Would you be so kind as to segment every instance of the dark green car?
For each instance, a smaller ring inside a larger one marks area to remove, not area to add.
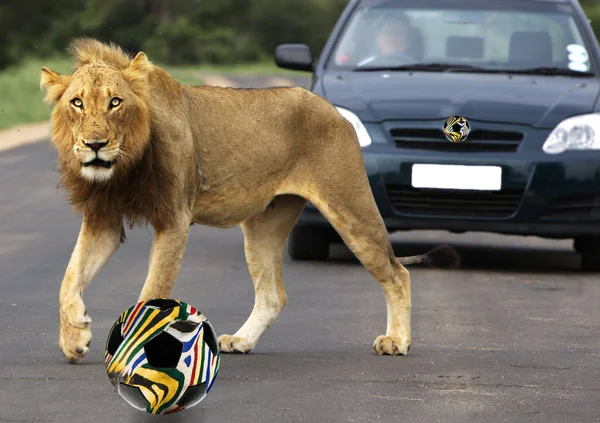
[[[583,269],[600,269],[600,53],[598,43],[582,9],[577,0],[352,0],[344,10],[318,60],[314,59],[306,44],[282,44],[276,51],[276,63],[281,67],[312,72],[312,91],[330,100],[355,127],[363,148],[364,160],[375,200],[390,232],[417,229],[445,230],[458,233],[474,231],[573,239],[575,248],[582,256]],[[308,204],[289,238],[289,254],[295,259],[327,259],[330,245],[338,236],[315,208]],[[442,129],[450,116],[465,117],[471,128],[465,141],[454,143],[447,139]]]

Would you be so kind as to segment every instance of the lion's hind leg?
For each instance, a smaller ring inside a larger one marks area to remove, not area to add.
[[[342,202],[337,194],[332,192],[326,197],[315,198],[310,200],[323,214],[337,231],[345,243],[371,275],[376,279],[383,291],[386,303],[387,313],[387,327],[386,334],[376,338],[373,344],[373,349],[380,355],[407,355],[411,345],[411,283],[409,273],[394,254],[385,225],[373,200],[370,192],[345,198]],[[332,202],[335,206],[331,207]]]
[[[283,195],[275,198],[274,202],[262,213],[249,219],[241,225],[244,235],[245,253],[249,271],[253,281],[255,292],[255,304],[249,317],[242,327],[233,335],[222,335],[218,338],[220,350],[225,353],[246,353],[252,350],[260,338],[273,323],[285,305],[287,299],[282,278],[282,266],[285,243],[290,231],[297,220],[306,203],[303,198],[291,195]]]
[[[399,355],[407,355],[411,345],[411,285],[409,273],[400,260],[395,257],[386,227],[375,202],[365,170],[363,159],[358,143],[352,141],[349,133],[352,128],[334,131],[324,146],[329,146],[310,166],[311,172],[307,172],[311,179],[307,199],[314,205],[336,230],[346,245],[378,283],[383,291],[387,308],[387,334],[377,337],[372,347],[378,354]],[[429,256],[418,256],[414,262],[422,262],[428,260]],[[351,141],[343,142],[344,138]]]

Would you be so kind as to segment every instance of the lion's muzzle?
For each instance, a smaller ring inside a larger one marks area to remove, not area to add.
[[[103,139],[95,139],[81,140],[81,143],[86,147],[80,153],[81,161],[83,167],[99,167],[109,169],[115,163],[116,159],[113,149],[108,148],[109,140],[105,138]]]

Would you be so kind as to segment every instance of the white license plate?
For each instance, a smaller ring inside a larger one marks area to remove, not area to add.
[[[502,168],[497,166],[478,166],[456,165],[418,164],[412,165],[412,186],[416,188],[450,189],[471,190],[486,190],[497,191],[501,190]]]

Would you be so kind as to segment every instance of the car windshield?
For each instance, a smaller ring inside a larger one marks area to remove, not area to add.
[[[588,52],[589,48],[580,28],[579,21],[570,5],[564,3],[514,0],[455,0],[451,1],[433,0],[364,0],[358,4],[347,23],[327,64],[328,68],[359,71],[380,70],[442,70],[502,72],[587,74],[594,71]]]

